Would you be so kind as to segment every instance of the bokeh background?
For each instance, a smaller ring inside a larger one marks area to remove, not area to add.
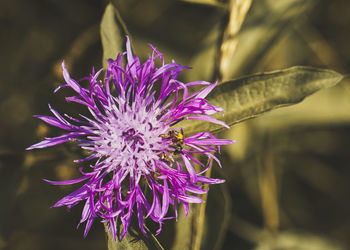
[[[346,78],[334,88],[320,91],[297,105],[273,111],[257,118],[236,125],[228,132],[219,135],[238,140],[236,144],[222,150],[223,169],[216,168],[214,175],[228,180],[224,185],[212,187],[209,194],[202,249],[331,249],[350,249],[350,181],[350,81]],[[93,66],[100,69],[103,52],[99,32],[99,24],[108,1],[84,0],[13,0],[0,2],[0,168],[0,249],[106,249],[106,240],[102,224],[96,222],[87,237],[83,239],[83,227],[76,230],[82,206],[77,206],[68,213],[65,208],[49,209],[52,204],[75,187],[52,186],[44,182],[43,178],[60,180],[78,177],[77,167],[73,162],[81,153],[71,144],[43,150],[26,152],[25,148],[46,136],[58,135],[59,131],[48,127],[31,115],[36,114],[49,114],[47,103],[54,105],[58,111],[68,111],[72,114],[80,112],[80,107],[64,103],[65,90],[53,95],[53,89],[63,82],[60,65],[64,58],[73,77],[77,79],[88,74]],[[226,78],[233,78],[253,73],[274,70],[296,65],[307,65],[333,69],[346,75],[350,65],[350,2],[346,0],[321,1],[273,0],[253,0],[238,37],[238,42]],[[163,52],[167,61],[174,59],[181,64],[194,67],[182,76],[183,81],[200,80],[214,80],[221,76],[216,71],[217,48],[227,16],[220,2],[208,1],[207,5],[198,4],[193,1],[129,1],[115,1],[134,41],[136,53],[144,57],[151,52],[146,43],[151,43]],[[175,245],[174,225],[170,223],[158,237],[166,250]]]

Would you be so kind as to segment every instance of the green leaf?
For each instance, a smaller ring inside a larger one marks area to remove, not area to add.
[[[150,43],[163,53],[165,61],[168,62],[173,59],[182,65],[189,66],[193,65],[188,61],[200,51],[205,50],[208,45],[207,36],[214,27],[217,27],[225,13],[225,9],[209,5],[187,3],[182,1],[166,1],[162,0],[142,1],[132,1],[110,0],[116,8],[117,7],[128,27],[134,39],[130,39],[135,42],[139,57],[146,58],[149,53],[149,48],[146,44]],[[195,16],[205,16],[205,18],[192,18]],[[214,58],[206,58],[203,60],[213,60]],[[144,13],[147,12],[147,15],[141,15],[138,13]],[[181,77],[182,77],[186,71],[182,72]]]
[[[184,77],[186,82],[196,81],[199,79],[206,81],[211,81],[213,78],[213,74],[215,65],[215,61],[217,52],[217,48],[218,40],[220,36],[220,31],[218,25],[214,26],[214,27],[207,31],[207,36],[202,39],[201,43],[198,44],[199,49],[197,53],[193,56],[189,64],[193,69],[184,71],[181,73]]]
[[[231,201],[227,187],[225,184],[211,186],[207,201],[205,203],[197,204],[190,204],[189,215],[185,218],[183,209],[179,211],[179,220],[175,223],[176,228],[175,239],[172,250],[197,250],[201,249],[204,250],[221,249],[222,244],[226,234],[226,231],[230,221]],[[201,197],[205,199],[205,197]]]
[[[172,248],[172,250],[188,250],[193,248],[194,238],[196,237],[196,233],[194,230],[200,208],[203,204],[190,204],[189,208],[189,212],[186,218],[183,209],[179,210],[179,218],[177,222],[175,224],[175,230],[176,232],[174,238],[175,236],[174,244]]]
[[[114,239],[110,231],[109,232],[109,227],[106,222],[104,225],[106,234],[107,234],[107,238],[108,250],[148,250],[146,249],[153,250],[164,250],[164,249],[160,244],[156,238],[150,231],[149,229],[145,227],[146,230],[148,234],[148,238],[139,231],[141,230],[137,230],[134,228],[138,228],[132,225],[128,228],[130,229],[121,242],[119,241],[114,241]]]
[[[201,245],[201,250],[213,250],[222,249],[222,245],[223,245],[230,222],[232,206],[232,202],[228,188],[228,183],[223,183],[223,184],[211,186],[209,191],[207,204],[206,215],[206,231],[204,232],[203,239]]]
[[[261,60],[280,38],[301,20],[301,17],[305,16],[312,8],[315,1],[293,0],[280,1],[270,0],[261,0],[259,1],[253,1],[252,5],[250,9],[239,34],[239,42],[234,55],[229,63],[230,72],[229,73],[224,80],[231,79],[241,75],[246,75],[256,71],[256,68],[261,61]]]
[[[126,39],[126,36],[128,33],[126,26],[119,13],[117,9],[110,3],[107,6],[103,15],[102,20],[100,26],[100,32],[103,50],[103,65],[106,69],[107,65],[107,60],[111,58],[114,59],[116,58],[117,54],[125,50],[124,47]]]
[[[271,235],[267,234],[266,236],[261,238],[254,250],[275,249],[289,249],[308,250],[312,249],[323,250],[345,250],[347,246],[335,240],[324,235],[318,235],[311,233],[303,231],[304,232],[298,231],[284,231],[279,233],[275,235]]]
[[[309,67],[297,66],[288,69],[266,73],[256,74],[225,82],[215,88],[208,98],[209,103],[220,107],[225,110],[224,114],[215,114],[214,118],[222,120],[230,126],[248,119],[253,118],[265,112],[278,108],[298,103],[308,96],[321,89],[331,87],[338,83],[344,76],[334,71]],[[199,120],[191,121],[186,120],[177,126],[186,127],[186,133],[190,134],[201,131],[208,131],[215,132],[223,127]]]
[[[186,2],[194,4],[199,4],[203,5],[212,6],[220,8],[227,8],[227,4],[226,6],[224,3],[214,0],[183,0],[181,1]]]

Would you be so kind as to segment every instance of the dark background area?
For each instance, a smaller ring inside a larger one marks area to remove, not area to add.
[[[80,157],[72,144],[28,152],[25,148],[47,136],[58,135],[59,131],[48,127],[31,115],[36,114],[49,114],[47,103],[54,105],[58,110],[68,110],[72,114],[79,111],[79,107],[67,105],[64,101],[65,92],[53,94],[53,90],[62,83],[60,64],[64,58],[73,78],[79,79],[89,73],[93,65],[97,68],[101,68],[102,50],[99,34],[99,24],[108,1],[78,0],[0,1],[0,76],[0,249],[106,249],[103,225],[96,221],[86,239],[82,238],[84,225],[76,231],[82,206],[74,207],[68,214],[65,208],[49,209],[60,197],[76,188],[52,186],[44,182],[43,178],[59,180],[74,178],[78,175],[77,166],[72,161]],[[350,91],[349,82],[346,78],[335,88],[320,92],[294,107],[285,108],[235,126],[229,133],[219,135],[237,139],[239,143],[224,149],[221,157],[224,168],[214,174],[228,180],[223,187],[213,187],[209,196],[207,214],[208,220],[207,225],[225,225],[213,244],[220,249],[312,249],[302,247],[304,243],[321,247],[314,249],[350,249],[350,204],[349,200],[350,156]],[[350,2],[346,0],[315,1],[314,6],[294,24],[288,24],[248,69],[235,70],[235,76],[287,67],[298,64],[331,68],[344,74],[349,73],[350,57]],[[196,56],[203,48],[198,45],[223,17],[221,10],[175,1],[152,1],[148,3],[131,0],[127,3],[122,1],[120,10],[134,38],[136,50],[143,56],[151,51],[144,45],[151,42],[164,53],[168,61],[173,58],[187,66],[196,61]],[[185,74],[184,79],[210,80],[208,73],[196,69]],[[158,238],[167,250],[174,238],[165,228]],[[270,17],[267,13],[258,21],[263,22]],[[290,242],[301,248],[286,248]],[[206,229],[204,236],[210,239],[210,229]],[[242,31],[255,24],[249,21]],[[247,16],[253,15],[257,9],[252,8]],[[209,60],[201,63],[210,66]]]

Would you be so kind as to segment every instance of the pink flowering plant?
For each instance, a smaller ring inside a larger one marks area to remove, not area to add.
[[[83,204],[79,225],[85,223],[85,237],[96,220],[104,223],[110,240],[109,249],[127,240],[128,249],[136,247],[130,239],[124,240],[135,227],[131,221],[137,221],[137,230],[148,237],[154,234],[145,226],[150,220],[158,224],[155,234],[159,234],[167,220],[179,220],[182,208],[186,217],[194,203],[205,203],[209,185],[225,183],[224,179],[212,178],[210,174],[212,166],[217,165],[222,168],[219,158],[220,146],[234,144],[234,140],[217,138],[217,131],[276,108],[297,103],[322,88],[331,87],[341,80],[342,76],[333,71],[299,66],[274,72],[252,75],[229,81],[220,81],[227,69],[220,69],[219,62],[217,81],[211,82],[199,80],[190,82],[183,82],[178,79],[182,71],[191,69],[174,62],[166,63],[161,52],[151,45],[147,59],[143,62],[133,52],[128,35],[118,36],[116,30],[126,32],[125,25],[117,14],[115,5],[109,4],[103,17],[101,37],[103,45],[106,67],[97,71],[92,70],[91,74],[78,81],[71,77],[63,61],[62,70],[65,83],[57,88],[55,92],[63,88],[69,89],[75,95],[66,97],[66,101],[80,104],[87,110],[87,114],[65,114],[48,105],[52,115],[35,115],[47,124],[63,130],[65,134],[47,138],[27,148],[27,150],[46,148],[72,141],[87,153],[87,157],[76,160],[77,164],[85,162],[85,167],[78,168],[81,175],[78,179],[56,181],[44,179],[49,183],[55,185],[66,185],[79,184],[78,188],[55,203],[52,207],[64,207],[71,208],[78,204]],[[126,51],[122,52],[121,46],[115,45],[126,44]],[[225,55],[218,59],[225,66]],[[153,249],[144,244],[140,249]],[[157,248],[162,249],[161,245],[156,241]]]
[[[36,117],[53,126],[65,130],[66,134],[56,137],[48,138],[26,149],[46,148],[69,141],[76,141],[81,148],[90,152],[88,157],[76,162],[93,161],[88,172],[80,170],[82,177],[74,180],[58,181],[45,180],[54,185],[68,185],[85,182],[80,188],[58,201],[53,207],[66,206],[70,208],[81,202],[85,203],[80,223],[86,223],[84,237],[87,234],[96,218],[108,223],[113,236],[116,241],[116,223],[119,218],[123,226],[120,240],[127,234],[132,215],[137,216],[140,230],[145,234],[144,225],[144,217],[148,217],[159,224],[158,234],[161,230],[162,223],[166,220],[178,217],[177,207],[182,204],[187,215],[190,203],[202,203],[202,199],[195,195],[207,193],[208,189],[203,189],[203,184],[219,184],[225,180],[209,178],[203,175],[211,166],[212,161],[221,163],[214,154],[223,145],[233,144],[232,140],[218,139],[211,133],[204,131],[188,136],[184,135],[185,128],[173,128],[174,125],[184,120],[197,120],[214,123],[228,128],[227,124],[209,116],[224,110],[209,103],[205,98],[217,84],[203,81],[184,83],[176,79],[181,71],[186,68],[175,62],[165,64],[162,54],[151,45],[153,51],[148,60],[142,64],[137,56],[132,53],[129,39],[127,39],[126,52],[118,54],[115,60],[109,60],[104,81],[98,80],[102,70],[94,71],[85,79],[89,85],[85,88],[70,76],[63,61],[62,66],[63,75],[66,83],[55,90],[65,87],[71,88],[77,95],[65,98],[69,102],[75,102],[85,106],[90,112],[90,118],[82,115],[77,118],[62,115],[49,105],[52,116],[44,116],[40,115]],[[152,199],[147,201],[142,184],[152,193]],[[208,160],[206,164],[201,163],[195,156],[203,154]],[[201,86],[202,90],[192,93],[188,92],[191,86]],[[158,58],[161,62],[161,66],[157,67],[155,62]],[[172,216],[168,211],[170,206],[174,207]],[[122,57],[126,57],[126,66],[122,64]],[[194,165],[198,165],[201,169],[197,172]],[[155,87],[159,87],[158,94]]]

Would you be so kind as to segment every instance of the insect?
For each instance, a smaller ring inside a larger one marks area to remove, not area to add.
[[[172,141],[174,143],[180,142],[183,143],[184,141],[184,134],[182,129],[179,131],[175,130],[171,130],[169,131],[165,134],[161,135],[162,138],[168,139]]]
[[[173,146],[175,149],[173,153],[175,155],[180,154],[182,152],[183,148],[183,143],[178,142],[177,144]]]
[[[175,155],[177,155],[181,153],[183,149],[184,143],[184,134],[182,129],[179,131],[175,130],[171,130],[167,132],[167,134],[161,136],[161,137],[166,139],[171,140],[170,146],[174,149],[172,152]]]
[[[159,155],[161,160],[168,162],[171,162],[171,160],[169,156],[165,153],[162,153]]]
[[[184,142],[184,136],[183,129],[179,130],[181,131],[176,131],[174,137],[176,138],[177,142],[179,142],[183,144]]]

